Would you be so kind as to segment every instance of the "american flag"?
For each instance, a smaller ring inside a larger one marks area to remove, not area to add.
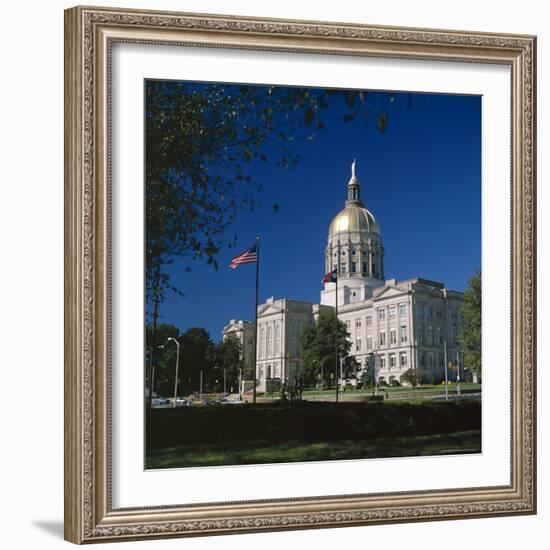
[[[237,268],[240,264],[255,263],[257,260],[257,244],[255,244],[245,251],[239,254],[232,259],[229,266],[233,269]]]

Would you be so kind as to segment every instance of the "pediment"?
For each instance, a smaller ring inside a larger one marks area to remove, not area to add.
[[[380,289],[379,293],[374,292],[373,295],[372,300],[375,301],[401,296],[406,296],[409,292],[395,287],[385,287]]]
[[[278,307],[273,304],[262,304],[258,306],[258,316],[267,316],[271,315],[280,314],[282,311],[281,307]]]

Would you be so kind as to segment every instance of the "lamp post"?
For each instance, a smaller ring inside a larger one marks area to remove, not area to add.
[[[456,379],[457,385],[457,395],[460,396],[460,369],[459,354],[458,350],[456,354],[457,364],[457,375]]]
[[[324,368],[322,360],[321,363],[321,401],[324,401],[324,375],[323,370]]]
[[[445,398],[447,402],[449,400],[448,387],[448,374],[447,353],[447,343],[445,339],[443,343],[444,345],[444,366],[445,372],[444,370],[445,378]]]
[[[155,371],[154,373],[153,354],[153,346],[147,344],[146,348],[146,367],[149,373],[149,380],[148,403],[148,408],[151,409],[152,407],[153,397],[154,377]],[[147,366],[148,362],[148,368]]]
[[[242,401],[242,368],[239,368],[238,371],[238,398],[239,402]]]
[[[319,388],[320,390],[320,400],[323,401],[323,389],[324,391],[323,382],[323,363],[321,360],[320,367],[321,365],[320,380]],[[312,360],[313,364],[315,365],[319,364],[319,361],[317,360]]]
[[[172,341],[176,344],[177,348],[176,363],[175,377],[174,398],[174,408],[176,407],[177,397],[178,378],[179,366],[180,344],[175,338],[171,337],[170,336],[167,340],[168,341]]]
[[[375,353],[375,395],[378,395],[379,380],[379,376],[380,362],[381,360],[379,355]]]
[[[226,389],[226,367],[214,367],[215,370],[223,370],[223,394],[224,398],[227,394]]]

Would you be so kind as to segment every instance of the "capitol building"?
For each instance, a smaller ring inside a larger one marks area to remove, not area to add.
[[[360,183],[356,177],[354,161],[351,176],[347,185],[347,198],[342,209],[329,224],[324,263],[326,273],[336,269],[338,273],[338,283],[331,282],[325,283],[318,304],[299,300],[270,298],[258,307],[258,320],[256,362],[257,392],[265,392],[271,382],[291,384],[300,371],[301,365],[300,336],[305,327],[314,323],[322,311],[334,311],[337,304],[338,319],[345,323],[351,346],[350,354],[354,356],[358,366],[353,381],[358,380],[373,366],[379,382],[402,382],[401,375],[411,367],[421,383],[437,383],[444,378],[445,352],[448,362],[456,360],[459,348],[457,339],[463,293],[445,288],[443,283],[418,277],[401,281],[385,278],[382,230],[373,214],[366,208],[362,199]],[[254,356],[255,324],[250,322],[232,320],[224,328],[224,339],[231,333],[241,341],[244,364],[252,371]]]

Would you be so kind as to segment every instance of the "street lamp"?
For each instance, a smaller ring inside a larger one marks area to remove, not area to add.
[[[324,394],[324,390],[323,369],[323,361],[321,361],[320,364],[321,369],[320,374],[320,382],[319,386],[320,392],[320,397],[321,401],[324,401],[323,392]],[[316,360],[312,360],[313,365],[318,365],[320,361]]]
[[[176,344],[177,348],[176,363],[175,379],[174,398],[174,408],[176,407],[177,397],[178,376],[179,366],[180,344],[175,338],[171,337],[167,338],[167,342],[172,341]]]
[[[149,374],[149,380],[148,403],[148,408],[152,408],[154,377],[153,351],[153,346],[147,344],[146,349],[146,381],[147,379],[147,369]]]
[[[456,353],[457,369],[456,381],[457,385],[457,395],[460,396],[460,363],[459,352],[457,351]]]
[[[226,368],[225,366],[223,367],[214,367],[214,370],[223,370],[223,394],[224,398],[227,394],[226,387]]]

